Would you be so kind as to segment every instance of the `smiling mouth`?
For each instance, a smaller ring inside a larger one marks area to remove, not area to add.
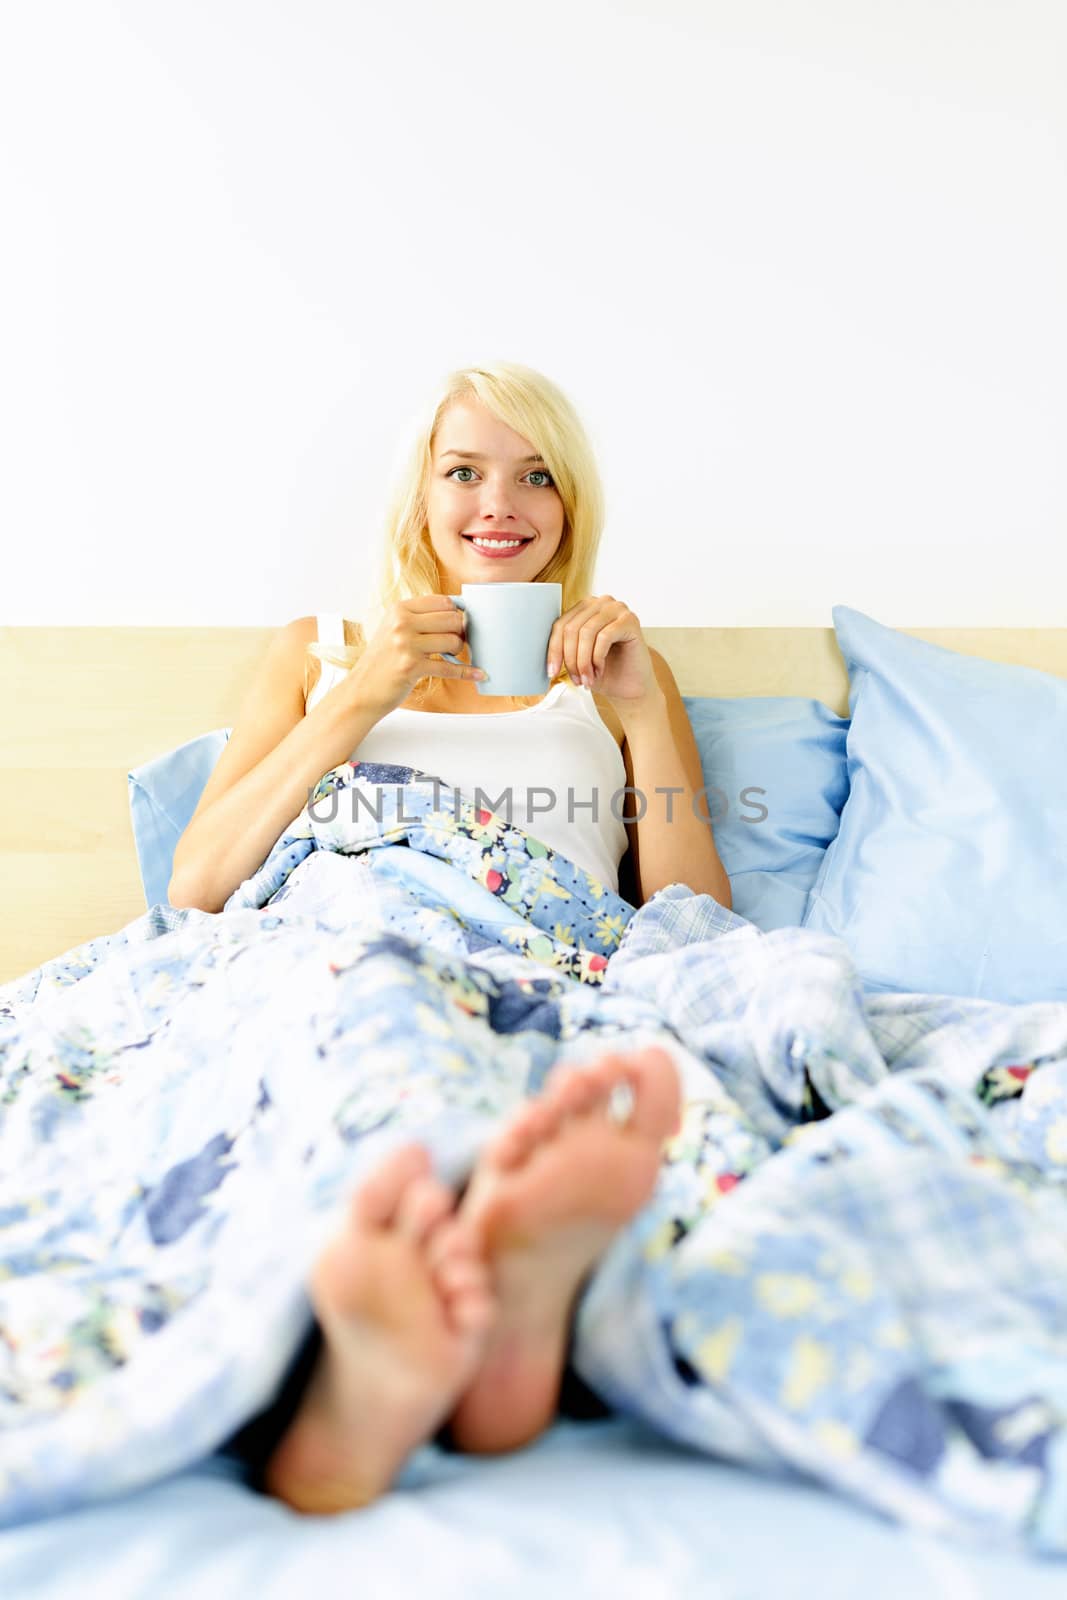
[[[461,535],[468,542],[478,542],[490,546],[516,546],[531,542],[532,536]]]

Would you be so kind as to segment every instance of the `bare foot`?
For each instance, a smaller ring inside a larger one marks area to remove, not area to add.
[[[449,1419],[452,1441],[462,1450],[481,1454],[516,1449],[541,1433],[555,1418],[575,1301],[589,1273],[621,1226],[647,1202],[654,1188],[664,1143],[680,1126],[681,1094],[677,1070],[666,1051],[656,1047],[626,1055],[609,1053],[585,1065],[553,1071],[544,1088],[481,1153],[457,1212],[471,1227],[491,1268],[498,1309],[482,1365]],[[612,1090],[626,1084],[633,1102],[623,1124],[609,1115]]]
[[[301,1512],[335,1512],[366,1505],[387,1489],[413,1449],[436,1432],[482,1362],[495,1309],[487,1265],[477,1251],[470,1226],[456,1216],[454,1195],[434,1177],[428,1151],[415,1143],[394,1151],[353,1195],[346,1223],[316,1262],[308,1288],[325,1341],[298,1413],[268,1462],[264,1481],[268,1491]]]

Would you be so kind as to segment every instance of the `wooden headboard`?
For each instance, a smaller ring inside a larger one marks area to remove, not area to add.
[[[0,629],[0,680],[5,688],[4,730],[0,750],[0,983],[23,973],[97,935],[115,931],[145,911],[129,816],[127,771],[208,730],[232,725],[248,684],[274,630],[270,628],[174,627],[10,627]],[[669,661],[683,693],[724,696],[795,695],[816,697],[838,712],[847,713],[847,675],[831,628],[648,628],[645,636]],[[903,629],[960,652],[1026,665],[1067,677],[1067,629]]]

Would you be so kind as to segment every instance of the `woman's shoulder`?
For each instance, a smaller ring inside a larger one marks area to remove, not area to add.
[[[317,618],[312,615],[293,619],[277,628],[271,642],[271,655],[285,662],[286,676],[292,680],[294,688],[299,685],[306,703],[316,675],[311,670],[320,664],[309,654],[306,647],[317,639]]]
[[[280,631],[289,635],[292,639],[305,645],[319,642],[319,629],[323,614],[315,614],[295,619],[284,625]],[[347,618],[342,619],[345,646],[350,646],[357,642],[358,632],[358,624]]]
[[[277,627],[270,636],[268,654],[272,662],[284,661],[292,665],[299,665],[306,656],[307,644],[314,642],[317,636],[317,619],[313,616],[294,619]]]
[[[310,615],[294,619],[285,624],[279,631],[290,638],[294,643],[305,644],[315,642],[318,634],[318,616]]]
[[[321,675],[323,664],[316,654],[308,654],[307,646],[320,642],[319,635],[320,616],[316,614],[293,619],[279,629],[277,639],[279,648],[291,653],[294,670],[299,676],[302,685],[305,704]],[[346,647],[356,643],[356,625],[344,618],[344,640]]]

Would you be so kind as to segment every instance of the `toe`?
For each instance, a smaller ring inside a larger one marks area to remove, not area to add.
[[[522,1162],[536,1146],[550,1136],[560,1122],[560,1112],[548,1102],[540,1099],[530,1102],[523,1107],[486,1152],[493,1164],[502,1167],[512,1167]]]
[[[587,1067],[567,1068],[546,1091],[547,1103],[562,1116],[580,1114],[592,1106],[602,1092],[597,1072]]]
[[[474,1235],[462,1218],[454,1216],[437,1228],[427,1245],[427,1258],[431,1266],[434,1285],[453,1325],[458,1331],[473,1332],[487,1328],[495,1316],[498,1308],[489,1264],[477,1247]]]
[[[583,1115],[604,1110],[613,1091],[620,1081],[627,1081],[625,1058],[614,1054],[606,1054],[591,1061],[575,1071],[573,1081],[568,1079],[566,1108],[569,1115]]]
[[[448,1298],[447,1304],[449,1320],[456,1329],[468,1333],[482,1332],[489,1328],[499,1313],[499,1303],[489,1290],[477,1288],[462,1291]]]
[[[409,1144],[391,1152],[356,1190],[351,1198],[351,1215],[356,1224],[386,1226],[394,1221],[399,1205],[413,1180],[431,1170],[430,1153],[421,1145]]]
[[[441,1291],[449,1295],[475,1290],[489,1292],[492,1281],[487,1264],[475,1258],[453,1258],[442,1263],[434,1272],[434,1282]]]
[[[425,1251],[428,1266],[435,1272],[446,1263],[455,1260],[484,1261],[477,1236],[465,1217],[454,1213],[432,1230],[426,1242]]]
[[[432,1175],[420,1175],[412,1180],[402,1196],[396,1211],[395,1227],[413,1242],[422,1244],[433,1228],[452,1210],[453,1198],[451,1192]]]
[[[664,1139],[677,1132],[680,1125],[682,1100],[679,1074],[671,1057],[663,1047],[651,1046],[633,1056],[627,1063],[627,1070],[634,1092],[634,1106],[630,1123],[636,1131]]]

